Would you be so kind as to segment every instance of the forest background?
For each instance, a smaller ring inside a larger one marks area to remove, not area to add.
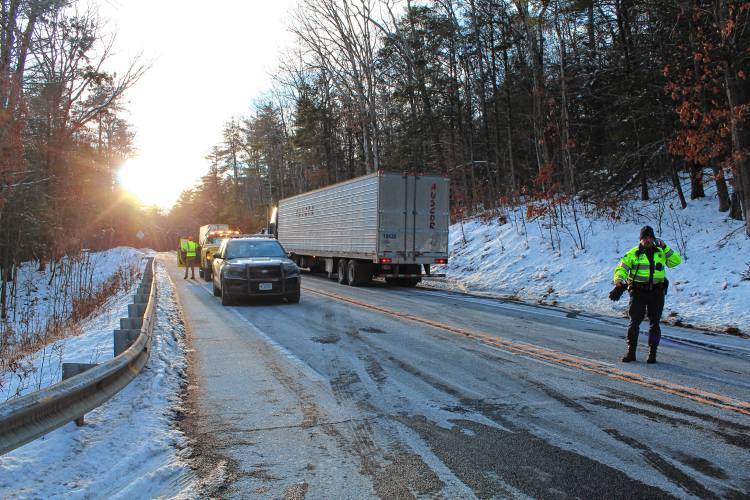
[[[114,43],[96,13],[64,0],[0,0],[0,301],[3,317],[19,263],[36,259],[41,267],[86,249],[102,249],[122,245],[172,250],[179,235],[194,234],[202,223],[226,222],[252,233],[265,226],[270,208],[282,198],[378,170],[441,174],[450,177],[453,221],[479,214],[500,218],[505,209],[523,205],[528,219],[575,220],[577,214],[618,219],[622,206],[634,197],[648,200],[656,183],[673,185],[682,206],[704,196],[704,174],[716,180],[716,217],[742,219],[750,237],[750,80],[750,0],[699,0],[424,0],[300,0],[289,24],[297,42],[280,56],[273,88],[253,102],[251,115],[228,117],[222,140],[207,154],[207,174],[166,213],[154,207],[143,207],[116,184],[117,168],[134,155],[132,127],[122,118],[125,94],[148,67],[138,59],[118,75],[102,70]],[[690,175],[690,193],[683,193],[678,176]]]

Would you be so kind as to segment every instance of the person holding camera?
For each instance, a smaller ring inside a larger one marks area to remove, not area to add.
[[[644,226],[640,232],[640,244],[629,251],[623,256],[614,272],[615,287],[610,293],[609,298],[614,301],[619,300],[625,290],[630,290],[630,303],[628,312],[630,320],[627,336],[628,350],[622,361],[626,363],[636,360],[636,350],[640,325],[647,313],[649,321],[649,355],[646,363],[655,363],[657,348],[661,337],[660,322],[668,286],[665,267],[673,268],[681,263],[682,259],[679,253],[670,248],[661,240],[656,238],[652,227]]]

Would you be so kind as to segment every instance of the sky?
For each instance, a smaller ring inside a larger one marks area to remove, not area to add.
[[[293,39],[286,27],[296,0],[215,0],[211,2],[187,0],[89,0],[107,21],[106,32],[116,32],[115,52],[108,69],[122,73],[133,58],[140,56],[152,67],[125,96],[126,117],[134,130],[137,156],[122,167],[119,177],[120,184],[145,203],[169,208],[183,190],[192,187],[209,168],[205,157],[213,146],[220,142],[223,124],[235,116],[250,115],[252,102],[271,89],[273,74],[283,49],[291,44]]]

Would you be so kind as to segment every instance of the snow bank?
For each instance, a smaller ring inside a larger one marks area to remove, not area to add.
[[[683,255],[683,264],[667,271],[670,284],[663,317],[671,322],[719,331],[735,328],[746,334],[750,332],[750,289],[750,239],[744,234],[744,222],[732,220],[718,210],[714,186],[706,186],[707,198],[690,201],[686,210],[680,209],[675,195],[667,186],[649,202],[633,201],[623,209],[619,223],[578,213],[578,233],[570,213],[565,219],[565,227],[557,232],[542,220],[522,222],[526,207],[504,213],[507,222],[496,219],[489,222],[473,219],[451,226],[449,247],[450,255],[448,266],[436,266],[435,272],[447,272],[446,286],[468,291],[506,296],[616,316],[626,316],[627,296],[615,304],[608,299],[614,269],[622,255],[638,244],[640,227],[651,224],[658,236]]]
[[[171,282],[163,269],[157,268],[158,297],[157,317],[149,362],[137,378],[105,404],[86,415],[86,425],[79,428],[70,423],[31,443],[0,457],[0,498],[50,498],[64,496],[68,498],[149,498],[163,496],[188,496],[192,488],[192,473],[181,456],[187,444],[183,435],[174,425],[175,412],[180,409],[186,359],[184,355],[184,329]],[[65,359],[71,359],[73,353],[78,353],[80,361],[103,360],[111,355],[113,326],[104,319],[91,321],[83,335],[68,339]],[[121,305],[128,306],[119,297],[109,316],[115,316]],[[106,349],[102,346],[106,335]]]

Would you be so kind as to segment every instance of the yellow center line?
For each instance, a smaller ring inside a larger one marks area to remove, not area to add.
[[[408,313],[404,313],[365,303],[329,292],[303,287],[307,291],[376,312],[456,334],[495,347],[517,354],[522,354],[537,359],[597,374],[608,378],[627,382],[681,397],[714,407],[750,416],[750,403],[719,394],[654,378],[642,376],[636,373],[619,369],[607,364],[586,359],[530,344],[508,340],[426,319]]]

